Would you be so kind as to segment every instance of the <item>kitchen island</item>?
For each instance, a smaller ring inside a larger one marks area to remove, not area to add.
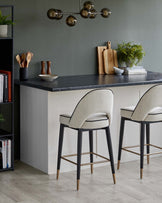
[[[114,93],[114,109],[112,125],[110,126],[111,132],[114,156],[115,164],[117,161],[118,143],[119,139],[120,115],[120,108],[122,107],[136,105],[136,104],[145,91],[153,85],[162,83],[162,73],[147,72],[147,75],[123,75],[119,76],[115,75],[98,75],[68,76],[60,77],[52,82],[46,82],[37,78],[20,82],[16,79],[15,83],[20,86],[20,149],[21,147],[20,156],[21,161],[26,163],[49,174],[53,174],[56,173],[57,154],[59,131],[59,114],[71,114],[81,97],[91,90],[97,88],[106,88],[111,89]],[[76,154],[77,131],[70,129],[65,129],[65,133],[63,150],[63,154]],[[132,123],[126,122],[126,133],[124,137],[123,145],[135,145],[139,143],[139,127],[137,123]],[[95,131],[94,136],[94,151],[105,156],[108,154],[106,143],[106,137],[103,130]],[[162,139],[161,135],[162,127],[160,124],[155,124],[151,126],[151,131],[153,135],[150,140],[155,144],[162,145]],[[138,159],[138,156],[123,152],[121,163],[124,162]],[[77,168],[72,165],[62,160],[62,165],[61,170],[62,172],[74,170]],[[89,141],[86,131],[83,135],[83,143],[84,141],[82,152],[89,151]],[[81,161],[89,161],[89,157],[84,156]],[[93,158],[97,159],[99,158],[95,157]]]

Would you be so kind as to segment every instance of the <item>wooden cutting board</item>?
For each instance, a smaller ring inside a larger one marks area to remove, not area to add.
[[[103,55],[104,69],[104,70],[106,74],[114,74],[115,72],[113,68],[114,66],[117,67],[118,67],[117,57],[117,53],[116,50],[112,50],[111,47],[111,42],[109,41],[107,47],[108,48],[103,51]]]
[[[104,68],[103,57],[103,51],[108,48],[105,46],[99,46],[97,47],[98,61],[98,73],[101,74],[105,74]]]

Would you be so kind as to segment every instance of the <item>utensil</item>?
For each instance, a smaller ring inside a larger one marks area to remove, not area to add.
[[[20,57],[21,61],[21,66],[24,68],[25,67],[26,55],[25,53],[22,53]]]
[[[33,53],[31,52],[27,52],[26,57],[26,67],[28,68],[30,62],[33,56]]]
[[[118,75],[122,75],[124,71],[125,70],[115,67],[112,68],[115,70],[115,74]]]
[[[16,59],[20,66],[21,68],[21,62],[20,55],[16,55]]]
[[[41,72],[42,76],[44,74],[46,74],[45,69],[45,61],[41,61]]]
[[[51,66],[50,68],[51,64],[51,61],[47,61],[47,74],[51,75]]]
[[[45,81],[52,82],[54,80],[58,78],[58,76],[56,75],[42,74],[37,75],[43,80]]]
[[[104,70],[106,74],[114,74],[115,72],[116,71],[112,68],[115,66],[118,67],[117,57],[117,53],[116,50],[112,50],[111,47],[111,42],[109,41],[107,45],[107,49],[103,51],[103,56],[104,66]]]
[[[103,57],[103,50],[107,49],[107,47],[105,46],[99,46],[97,47],[98,61],[98,70],[99,76],[101,73],[101,75],[105,74],[104,70]]]

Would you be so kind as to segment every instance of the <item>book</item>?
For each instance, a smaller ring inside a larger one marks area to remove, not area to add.
[[[125,74],[129,74],[127,75],[132,74],[147,74],[147,72],[143,67],[139,66],[140,67],[134,67],[130,68],[128,66],[125,71]]]
[[[4,79],[3,90],[3,102],[8,102],[8,75],[4,74],[3,75]]]
[[[5,140],[1,139],[0,142],[0,148],[2,155],[2,168],[5,169],[6,167],[6,145]]]
[[[11,89],[12,87],[12,80],[11,71],[0,70],[0,74],[1,73],[8,75],[8,102],[11,102],[12,98],[12,94],[11,96],[12,92],[11,94],[12,91]]]
[[[7,162],[6,160],[7,164],[7,168],[10,168],[11,166],[11,141],[9,138],[7,141],[7,153],[6,158]]]
[[[0,102],[3,102],[3,91],[4,81],[4,77],[1,73],[0,76]]]
[[[3,169],[3,163],[1,149],[0,152],[0,169]]]

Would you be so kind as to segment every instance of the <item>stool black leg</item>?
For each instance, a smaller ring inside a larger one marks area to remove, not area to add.
[[[150,145],[149,147],[150,141],[150,125],[148,122],[146,125],[146,138],[147,150],[147,154],[151,153],[150,152]],[[149,155],[147,155],[147,164],[149,164]]]
[[[143,162],[144,148],[144,136],[145,132],[144,134],[145,130],[145,125],[142,121],[141,125],[140,136],[140,177],[142,180],[143,174]]]
[[[57,180],[59,178],[59,174],[61,161],[62,149],[63,141],[64,129],[64,125],[62,124],[60,124],[59,140],[58,150],[58,154],[57,167]]]
[[[90,152],[90,163],[93,163],[93,153],[92,155],[93,151],[93,132],[91,129],[89,132],[89,138]],[[93,164],[91,164],[91,174],[93,174]]]
[[[109,127],[108,127],[104,130],[106,131],[106,135],[108,147],[109,155],[110,156],[111,168],[113,177],[114,185],[116,183],[115,172],[114,163],[113,154],[112,145],[110,131]]]
[[[80,130],[78,130],[78,137],[77,152],[77,190],[79,190],[79,186],[80,176],[80,171],[81,157],[82,142],[82,131]]]
[[[121,156],[122,146],[123,140],[124,130],[125,120],[122,116],[121,118],[120,131],[119,143],[118,156],[118,163],[117,168],[119,171]]]

